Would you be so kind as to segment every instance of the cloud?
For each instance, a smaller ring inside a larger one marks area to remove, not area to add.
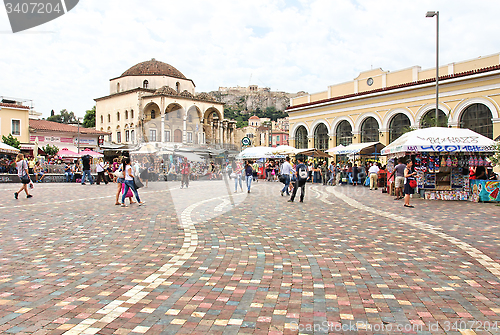
[[[32,99],[37,110],[48,116],[51,109],[58,111],[65,108],[81,115],[95,104],[93,99],[109,94],[109,79],[116,77],[135,64],[153,58],[169,63],[195,82],[198,92],[216,90],[220,86],[244,86],[250,83],[290,92],[303,91],[315,92],[325,90],[328,85],[351,80],[361,72],[374,67],[392,71],[417,65],[427,68],[435,66],[435,40],[436,20],[424,17],[428,10],[440,10],[440,63],[445,64],[474,58],[499,52],[499,24],[496,17],[500,4],[494,0],[471,3],[465,0],[410,1],[394,0],[295,0],[215,1],[190,0],[182,1],[151,0],[147,2],[128,0],[81,0],[72,11],[58,19],[24,33],[11,34],[6,13],[0,10],[0,30],[2,34],[3,45],[0,61],[2,76],[0,83],[0,95]]]

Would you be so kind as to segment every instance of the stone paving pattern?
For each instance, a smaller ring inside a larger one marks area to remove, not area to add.
[[[289,203],[279,195],[280,184],[270,182],[254,183],[250,194],[229,192],[223,181],[192,182],[189,189],[180,190],[177,183],[156,182],[138,191],[147,205],[122,208],[114,205],[115,185],[38,184],[33,192],[35,198],[14,200],[13,193],[18,185],[1,184],[3,199],[0,209],[0,334],[286,334],[309,333],[390,334],[477,334],[500,333],[500,278],[480,263],[482,255],[489,256],[496,265],[500,263],[499,233],[500,211],[494,204],[414,200],[415,209],[405,208],[391,197],[362,187],[307,185],[305,203]],[[363,205],[424,222],[482,252],[471,255],[440,237],[410,225],[348,205],[332,192],[340,192]],[[462,322],[462,329],[452,329],[455,321]],[[359,327],[339,329],[357,322]],[[440,328],[428,328],[436,323]],[[402,324],[406,329],[396,330]]]

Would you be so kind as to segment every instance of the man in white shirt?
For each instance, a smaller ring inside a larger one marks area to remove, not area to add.
[[[281,174],[284,176],[285,180],[285,184],[284,188],[280,192],[282,197],[283,196],[285,191],[287,195],[291,195],[289,193],[289,189],[290,179],[293,168],[291,164],[290,163],[290,158],[286,156],[286,161],[282,164],[281,169]]]
[[[370,167],[368,171],[370,179],[370,190],[374,189],[378,189],[377,184],[377,180],[378,176],[379,168],[374,162],[371,167]]]

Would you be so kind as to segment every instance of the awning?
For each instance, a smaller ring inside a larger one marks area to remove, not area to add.
[[[320,150],[313,148],[309,149],[302,149],[296,150],[295,154],[298,155],[302,155],[309,156],[315,158],[328,158],[333,157],[328,154]]]
[[[0,142],[0,153],[10,153],[15,154],[20,152],[20,150],[11,146],[8,145],[2,142]]]
[[[175,153],[177,156],[181,156],[187,158],[188,161],[195,162],[205,162],[205,159],[204,159],[200,156],[194,153],[190,152],[182,152],[178,151]]]
[[[380,154],[385,145],[379,142],[369,142],[365,143],[360,143],[352,144],[340,149],[335,152],[336,155],[353,155],[351,154],[367,155]]]
[[[432,127],[428,128],[415,130],[404,134],[380,152],[385,155],[409,152],[440,152],[444,153],[459,152],[479,153],[480,152],[495,152],[495,146],[496,142],[488,138],[469,129],[459,128]]]

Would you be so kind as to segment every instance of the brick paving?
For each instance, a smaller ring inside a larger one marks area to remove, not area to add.
[[[146,205],[123,208],[114,205],[115,185],[37,184],[32,199],[12,197],[17,185],[0,184],[3,199],[0,212],[0,334],[282,334],[313,333],[382,334],[500,334],[500,278],[495,269],[500,266],[499,207],[492,204],[414,200],[415,209],[407,209],[387,195],[361,188],[312,186],[307,184],[305,203],[288,203],[280,196],[278,183],[261,182],[253,184],[252,193],[233,193],[220,181],[191,182],[190,189],[179,190],[179,183],[156,182],[139,191]]]

